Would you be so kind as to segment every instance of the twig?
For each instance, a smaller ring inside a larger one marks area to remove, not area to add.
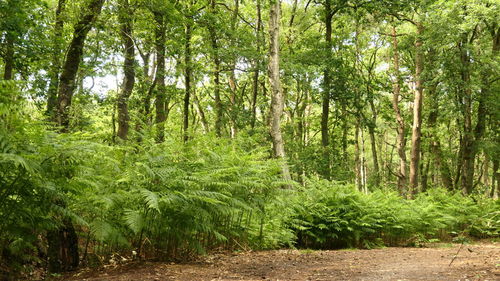
[[[464,243],[464,242],[463,240],[459,249],[451,261],[449,265],[450,267],[451,265],[458,256],[459,253],[463,247]]]

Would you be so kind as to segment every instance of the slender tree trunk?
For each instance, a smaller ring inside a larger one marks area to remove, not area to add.
[[[184,142],[187,142],[189,138],[189,112],[191,89],[192,74],[191,49],[192,26],[190,22],[187,22],[185,29],[185,54],[184,58],[185,68],[184,76],[185,80],[185,93],[184,97],[183,118],[183,138]]]
[[[210,36],[210,41],[212,49],[212,54],[214,67],[213,72],[214,93],[215,109],[216,116],[215,121],[215,131],[217,136],[220,137],[222,136],[223,119],[223,107],[221,102],[220,91],[220,83],[221,61],[219,51],[219,44],[218,40],[217,31],[216,21],[214,20],[208,23],[208,28]],[[210,0],[210,12],[215,19],[217,15],[216,4],[216,0]]]
[[[124,140],[128,139],[129,124],[128,101],[133,89],[135,81],[135,56],[134,43],[132,39],[133,31],[132,11],[130,9],[128,0],[122,0],[122,6],[119,12],[119,18],[121,27],[120,31],[124,48],[124,62],[123,66],[124,76],[122,84],[122,88],[117,98],[118,122],[118,129],[117,136]]]
[[[65,8],[66,0],[59,0],[57,8],[56,8],[53,40],[52,60],[50,70],[50,82],[47,94],[47,105],[46,114],[51,120],[56,121],[55,114],[57,103],[57,93],[59,85],[59,75],[61,66],[62,46],[61,48],[63,37],[62,39],[63,27],[64,22],[63,19],[62,14]]]
[[[230,65],[229,80],[229,84],[231,92],[230,95],[230,137],[235,139],[237,132],[237,86],[235,73],[236,63],[237,56],[235,54]],[[239,0],[234,0],[234,8],[231,20],[231,28],[234,34],[236,33],[238,24],[239,4]],[[231,43],[233,44],[237,41],[232,38]]]
[[[254,64],[254,68],[252,88],[252,101],[251,108],[252,112],[251,123],[251,128],[254,129],[256,121],[256,111],[257,107],[259,76],[261,64],[261,61],[259,57],[261,48],[261,32],[262,28],[261,5],[261,0],[257,0],[257,11],[256,36],[256,48],[258,56],[255,60]]]
[[[360,147],[359,141],[360,129],[359,118],[356,118],[355,129],[354,151],[355,173],[355,183],[358,188],[359,192],[363,190],[362,177],[362,171]]]
[[[405,150],[406,146],[405,127],[404,120],[401,114],[401,111],[399,107],[400,90],[401,88],[400,80],[399,59],[399,55],[397,35],[396,29],[393,25],[392,29],[393,49],[393,70],[394,74],[393,91],[392,106],[395,113],[396,120],[397,124],[397,151],[400,159],[399,163],[398,182],[398,188],[402,196],[407,196],[407,189],[406,185],[407,181],[406,168],[406,152]]]
[[[69,129],[69,112],[75,87],[75,80],[83,53],[84,45],[87,35],[100,13],[105,0],[91,0],[86,7],[83,8],[83,16],[79,19],[74,28],[73,38],[68,48],[66,59],[63,65],[62,72],[59,81],[57,108],[57,122],[63,132],[67,132]]]
[[[497,199],[498,198],[499,188],[500,178],[500,174],[498,171],[499,167],[499,163],[500,161],[498,159],[494,159],[496,160],[493,160],[493,166],[491,184],[491,188],[490,197],[493,198]]]
[[[330,162],[329,133],[329,117],[330,105],[331,83],[331,79],[330,62],[332,58],[332,22],[333,14],[331,4],[331,0],[325,0],[324,5],[325,32],[325,37],[326,65],[324,69],[322,101],[321,128],[321,141],[324,151],[324,158],[325,166],[324,171],[324,175],[328,180],[330,177]]]
[[[279,73],[279,30],[280,8],[280,0],[270,0],[269,36],[270,40],[269,57],[268,73],[271,90],[270,127],[270,134],[272,139],[274,156],[283,160],[282,172],[284,179],[289,180],[291,178],[288,166],[286,163],[285,154],[284,143],[281,131],[280,123],[284,105],[283,92],[281,85]]]
[[[423,56],[422,38],[421,38],[423,31],[423,26],[420,22],[416,22],[417,30],[415,45],[415,86],[413,110],[413,122],[412,131],[411,148],[410,171],[409,175],[410,185],[410,191],[412,196],[418,192],[418,171],[420,159],[421,141],[422,107],[423,103],[423,80],[422,73],[424,65]]]
[[[377,119],[377,114],[374,102],[372,97],[369,102],[370,102],[370,107],[372,111],[372,124],[368,127],[370,139],[371,148],[373,164],[374,174],[373,179],[374,177],[374,184],[375,186],[379,186],[380,182],[380,171],[377,151],[377,147],[376,140],[375,131]]]
[[[163,12],[157,12],[153,12],[156,25],[155,26],[155,39],[156,61],[155,79],[153,83],[155,88],[155,107],[156,113],[155,120],[157,132],[156,133],[156,141],[160,143],[164,141],[165,137],[165,123],[167,114],[165,109],[166,105],[165,73],[165,58],[166,30],[165,17]]]
[[[460,94],[462,102],[463,124],[463,136],[461,144],[462,155],[461,160],[461,186],[463,193],[468,194],[472,191],[474,171],[474,153],[473,149],[474,143],[474,139],[472,124],[472,91],[470,83],[470,63],[469,50],[467,50],[468,39],[465,33],[460,44],[460,57],[462,65],[461,73],[461,77],[463,84],[460,90]]]

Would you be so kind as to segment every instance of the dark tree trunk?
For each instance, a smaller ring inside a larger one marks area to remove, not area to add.
[[[254,129],[256,121],[256,114],[258,94],[259,75],[260,71],[261,61],[259,57],[256,57],[254,64],[254,68],[252,88],[252,101],[251,108],[252,112],[251,123],[251,128]],[[256,38],[256,44],[257,54],[260,54],[261,46],[261,31],[262,27],[261,4],[261,0],[257,0],[257,15]]]
[[[155,29],[155,38],[156,60],[155,80],[151,89],[155,88],[155,105],[156,113],[155,120],[157,132],[156,133],[156,141],[159,143],[163,142],[165,138],[165,132],[164,132],[167,113],[166,112],[166,103],[165,78],[165,56],[166,30],[164,15],[162,12],[157,12],[153,12],[156,24]]]
[[[84,45],[87,35],[100,13],[105,0],[91,0],[86,7],[83,8],[83,15],[76,24],[74,28],[73,38],[68,48],[66,58],[62,68],[62,72],[59,81],[57,108],[57,122],[63,132],[67,132],[69,129],[69,112],[75,87],[75,80],[83,53]]]
[[[473,187],[474,165],[474,138],[472,124],[472,91],[470,83],[470,59],[467,48],[468,40],[466,34],[460,44],[460,57],[462,65],[461,72],[462,86],[460,90],[460,97],[462,102],[463,124],[463,136],[461,144],[462,155],[461,156],[461,185],[462,191],[466,194],[470,194]]]
[[[47,253],[48,261],[48,268],[49,272],[55,273],[73,270],[77,268],[79,264],[78,243],[78,237],[71,221],[67,219],[65,219],[62,226],[54,230],[48,231],[47,235],[48,247]]]
[[[192,76],[191,47],[192,27],[191,23],[187,21],[185,29],[185,54],[184,58],[185,68],[184,74],[185,78],[185,92],[184,96],[183,117],[183,138],[184,142],[187,142],[189,138],[189,110],[190,104],[191,86]]]
[[[124,58],[124,62],[123,66],[124,76],[122,83],[122,88],[117,99],[118,121],[118,129],[117,136],[124,140],[128,139],[129,124],[128,101],[133,89],[135,80],[135,56],[134,43],[132,38],[133,34],[132,16],[132,11],[130,10],[128,0],[123,0],[122,4],[123,6],[119,13],[119,17],[121,28],[121,35],[124,48],[123,52]]]
[[[63,37],[62,39],[63,26],[64,22],[63,19],[62,14],[65,8],[66,0],[59,0],[55,15],[55,22],[54,27],[53,42],[52,59],[50,71],[50,82],[47,94],[47,107],[46,114],[50,119],[55,121],[55,112],[57,104],[57,93],[59,85],[59,75],[61,66],[62,46],[61,48]]]
[[[215,20],[209,23],[208,27],[210,35],[210,40],[212,49],[212,53],[214,67],[213,72],[214,91],[215,111],[216,115],[215,122],[215,132],[218,137],[222,137],[223,117],[223,107],[221,102],[220,91],[220,83],[221,63],[218,38],[217,33],[217,28]],[[217,14],[216,7],[216,0],[211,0],[210,5],[210,10],[214,18],[215,18]]]
[[[14,35],[9,31],[7,32],[6,45],[6,51],[4,59],[4,72],[3,79],[6,80],[12,80],[13,78],[14,57]]]

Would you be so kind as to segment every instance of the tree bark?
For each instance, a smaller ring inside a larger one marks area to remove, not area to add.
[[[324,169],[323,173],[326,179],[330,179],[330,150],[329,146],[330,142],[329,137],[329,117],[330,105],[331,83],[331,78],[330,63],[332,56],[331,52],[332,44],[332,22],[333,14],[331,4],[331,0],[325,0],[324,5],[324,17],[326,30],[325,31],[325,47],[326,65],[323,72],[323,85],[322,102],[321,125],[321,142],[324,152]]]
[[[155,118],[156,128],[156,141],[159,143],[163,142],[165,138],[165,123],[167,114],[166,111],[166,104],[165,74],[165,57],[166,31],[165,16],[163,12],[154,11],[153,13],[156,25],[155,26],[155,39],[156,61],[155,79],[152,87],[155,87],[155,106],[156,114]]]
[[[258,56],[255,60],[254,65],[254,69],[252,85],[252,100],[251,109],[252,113],[251,120],[251,128],[254,129],[256,121],[256,111],[257,107],[259,76],[260,72],[261,62],[259,55],[260,55],[261,45],[261,31],[262,27],[261,4],[261,0],[257,0],[257,17],[256,32],[255,30],[256,36],[256,48]]]
[[[72,40],[68,48],[66,59],[63,65],[62,72],[59,81],[57,108],[57,122],[61,129],[62,132],[67,132],[69,129],[69,112],[75,87],[75,80],[83,53],[84,46],[87,35],[100,13],[105,0],[91,0],[86,7],[83,8],[84,14],[78,21],[75,26]]]
[[[6,51],[4,59],[4,72],[3,79],[6,80],[11,80],[13,79],[14,57],[14,44],[15,38],[11,31],[7,31],[6,40]]]
[[[188,18],[185,28],[185,50],[184,59],[185,67],[184,71],[185,85],[184,104],[183,111],[183,139],[186,143],[189,139],[189,112],[191,89],[192,74],[191,49],[192,26]]]
[[[410,183],[410,191],[412,196],[418,192],[418,173],[421,151],[421,132],[422,116],[423,94],[423,80],[422,73],[424,65],[423,56],[424,56],[423,52],[422,41],[423,26],[420,22],[416,22],[417,30],[415,45],[415,87],[413,109],[413,120],[411,144],[411,153],[409,177]]]
[[[462,64],[461,69],[461,78],[463,84],[460,89],[460,95],[462,103],[463,123],[463,135],[461,145],[462,150],[461,161],[461,186],[463,194],[470,194],[473,186],[474,166],[474,153],[473,149],[474,143],[474,138],[472,124],[472,91],[470,83],[470,63],[469,50],[467,50],[468,38],[467,34],[464,34],[462,40],[459,45],[460,49],[460,59]]]
[[[193,102],[196,108],[196,110],[200,118],[200,119],[203,129],[204,134],[207,134],[210,130],[210,128],[204,112],[197,95],[195,89],[193,89]]]
[[[271,92],[270,125],[270,134],[272,139],[274,156],[279,159],[283,159],[282,173],[284,180],[290,180],[291,178],[288,166],[286,163],[285,154],[284,143],[281,131],[280,123],[284,105],[283,92],[281,85],[279,73],[279,30],[280,8],[280,0],[270,0],[269,36],[270,40],[269,56],[268,73]]]
[[[135,81],[135,54],[134,43],[132,38],[133,29],[132,12],[130,9],[128,0],[122,0],[122,6],[119,12],[120,28],[121,37],[124,47],[123,53],[124,57],[124,62],[123,66],[124,76],[122,83],[122,88],[117,99],[118,121],[118,127],[117,136],[124,140],[128,139],[129,124],[128,101],[133,89]]]
[[[235,139],[237,132],[237,86],[235,73],[236,63],[237,56],[235,54],[230,64],[229,81],[230,91],[230,109],[229,113],[230,119],[230,137]],[[231,19],[231,27],[233,34],[236,34],[237,27],[238,25],[239,3],[240,0],[234,0],[234,8],[233,13]],[[231,40],[232,46],[237,41],[232,38]],[[276,0],[274,1],[280,1]]]
[[[215,20],[208,23],[208,28],[210,36],[210,41],[212,49],[212,54],[214,67],[213,72],[214,93],[215,109],[216,116],[215,121],[215,132],[218,137],[222,137],[223,117],[223,108],[220,95],[220,83],[221,61],[219,51],[219,45],[217,33],[217,29]],[[210,11],[215,19],[217,14],[216,7],[216,0],[210,0]]]
[[[395,26],[393,26],[392,29],[393,58],[393,70],[394,74],[393,91],[392,106],[395,113],[396,120],[397,124],[397,151],[400,159],[399,163],[398,180],[398,189],[401,195],[405,197],[407,196],[407,188],[406,184],[407,180],[406,169],[406,152],[405,150],[406,146],[405,127],[404,120],[401,114],[399,106],[399,102],[401,86],[400,81],[399,58],[398,42],[397,37],[397,32]]]
[[[61,63],[62,47],[61,48],[63,37],[62,39],[63,28],[64,20],[63,22],[62,14],[65,8],[66,0],[59,0],[55,15],[55,22],[54,26],[52,58],[51,66],[50,71],[50,82],[47,94],[47,105],[46,114],[51,120],[55,121],[55,114],[57,103],[57,93],[59,85],[59,75],[61,67]]]

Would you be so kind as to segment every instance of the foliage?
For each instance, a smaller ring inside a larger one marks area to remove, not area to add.
[[[499,202],[483,196],[466,197],[456,192],[451,192],[441,189],[432,189],[425,193],[419,194],[415,200],[404,200],[396,192],[379,190],[368,194],[360,192],[352,186],[319,181],[310,181],[307,188],[299,191],[293,219],[292,228],[297,231],[298,239],[297,244],[302,247],[326,248],[355,247],[363,247],[368,248],[384,245],[392,246],[401,245],[414,245],[435,239],[446,240],[459,235],[479,238],[494,237],[500,235],[500,223]]]

